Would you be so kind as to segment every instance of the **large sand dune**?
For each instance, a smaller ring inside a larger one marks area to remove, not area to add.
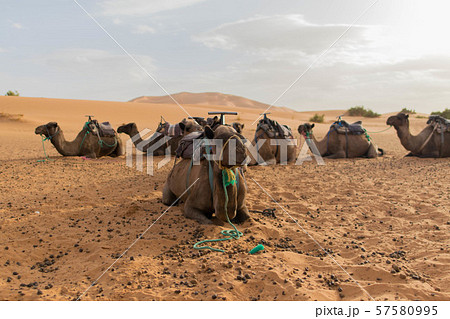
[[[212,105],[230,107],[235,107],[254,108],[264,110],[270,107],[270,105],[249,99],[243,97],[215,92],[198,93],[184,92],[173,94],[171,96],[143,96],[130,100],[130,102],[165,104],[176,104],[174,99],[179,103],[183,104],[198,105]],[[274,106],[270,109],[282,109],[282,108]]]
[[[449,244],[450,170],[449,159],[428,159],[404,158],[405,151],[392,130],[371,136],[387,155],[377,159],[326,160],[326,166],[317,166],[315,162],[307,162],[300,166],[252,167],[247,170],[248,208],[255,211],[276,207],[276,217],[269,217],[253,211],[251,220],[237,227],[245,234],[241,239],[222,244],[227,253],[199,252],[191,248],[197,240],[217,238],[226,225],[204,226],[183,217],[181,207],[172,207],[84,296],[84,300],[364,300],[371,299],[353,280],[357,281],[375,300],[450,300]],[[124,158],[104,158],[93,160],[61,157],[47,141],[46,148],[53,162],[36,162],[43,157],[41,139],[33,133],[35,126],[57,120],[68,139],[72,139],[82,127],[88,113],[103,121],[110,121],[114,127],[127,122],[136,122],[139,128],[155,128],[162,114],[171,123],[188,116],[175,104],[148,103],[89,101],[12,97],[0,97],[0,113],[16,115],[0,117],[0,273],[0,300],[74,300],[167,209],[161,202],[162,187],[171,165],[166,166],[151,176],[126,166]],[[253,137],[255,126],[251,125],[262,109],[258,107],[239,107],[218,101],[206,106],[194,103],[183,105],[191,116],[207,116],[207,111],[236,111],[240,114],[227,119],[245,123],[244,136]],[[316,112],[296,112],[284,109],[273,109],[271,117],[295,129]],[[326,123],[317,125],[316,136],[322,136],[341,111],[325,111]],[[377,119],[364,119],[364,126],[371,132],[385,129],[386,114]],[[259,183],[298,221],[298,225],[275,204],[252,179]],[[411,130],[417,134],[425,124],[426,120],[412,117]],[[266,248],[264,253],[249,255],[247,251],[262,242]],[[344,268],[345,273],[318,245],[325,249]]]

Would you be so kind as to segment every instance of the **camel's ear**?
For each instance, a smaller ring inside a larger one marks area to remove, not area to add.
[[[409,117],[409,114],[406,114],[406,119],[410,118]]]
[[[184,131],[186,127],[185,123],[183,121],[179,123],[179,127],[180,127],[182,131]]]
[[[205,125],[205,136],[209,139],[213,139],[214,137],[214,132],[208,124],[206,127]]]
[[[311,129],[314,128],[315,124],[314,123],[311,125]]]

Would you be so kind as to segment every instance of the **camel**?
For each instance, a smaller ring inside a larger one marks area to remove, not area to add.
[[[257,150],[258,154],[256,158],[252,158],[249,165],[259,165],[257,164],[273,165],[279,163],[284,165],[285,164],[295,161],[296,155],[296,141],[293,137],[291,130],[288,126],[282,125],[275,121],[271,120],[264,114],[264,117],[258,124],[252,144]],[[262,139],[266,141],[259,147],[258,141]],[[277,140],[277,142],[271,142],[271,140]],[[284,151],[287,154],[283,154]]]
[[[121,140],[114,132],[114,136],[108,136],[100,137],[93,131],[91,126],[85,125],[73,141],[66,141],[63,131],[56,122],[50,122],[46,124],[39,126],[35,129],[35,134],[44,136],[50,140],[60,154],[64,156],[83,156],[94,159],[104,156],[109,156],[116,157],[124,154],[124,148]]]
[[[157,128],[156,132],[163,134],[158,136],[147,143],[142,143],[145,145],[139,145],[143,140],[139,132],[135,123],[130,123],[120,126],[117,130],[118,133],[124,133],[130,136],[131,138],[138,135],[138,138],[134,140],[134,144],[137,149],[145,153],[146,153],[149,148],[156,143],[166,135],[170,135],[166,132],[167,128],[164,124],[166,123],[161,122]],[[160,156],[165,155],[166,148],[170,146],[171,155],[175,155],[179,143],[183,136],[189,133],[202,130],[202,127],[193,121],[186,121],[185,118],[182,122],[178,123],[181,130],[181,135],[174,137],[170,139],[165,143],[153,151],[153,155]]]
[[[209,126],[205,127],[204,135],[208,139],[222,139],[223,146],[222,151],[223,156],[218,162],[202,157],[198,165],[193,165],[193,159],[183,159],[175,165],[169,174],[163,189],[162,201],[166,205],[173,205],[181,195],[180,201],[184,201],[184,215],[189,218],[205,224],[212,224],[211,218],[213,213],[221,221],[231,221],[237,223],[242,223],[250,217],[245,203],[246,191],[246,185],[241,167],[246,158],[246,148],[234,129],[228,126],[222,125],[213,130]],[[229,140],[236,140],[235,166],[230,162],[229,153]],[[225,176],[230,176],[231,171],[236,178],[235,182],[225,186],[224,182]],[[226,203],[226,193],[229,199]]]
[[[307,140],[312,140],[316,146],[322,157],[333,159],[344,158],[354,158],[358,157],[375,158],[384,154],[383,150],[378,148],[374,143],[367,138],[365,134],[342,134],[338,133],[335,129],[331,128],[325,137],[321,141],[317,141],[312,131],[315,125],[313,124],[306,123],[298,126],[298,132]],[[357,122],[351,125],[360,126],[361,122]]]
[[[450,157],[450,130],[448,122],[445,125],[445,121],[442,117],[442,128],[439,123],[435,124],[432,122],[431,117],[427,124],[434,124],[426,126],[418,135],[411,135],[409,128],[409,115],[404,113],[400,113],[387,119],[387,125],[393,126],[396,130],[399,138],[404,148],[411,152],[406,156],[415,156],[425,158],[429,158]]]
[[[242,133],[242,132],[244,128],[245,124],[243,124],[238,122],[234,122],[230,125],[237,131],[235,132],[241,133]]]

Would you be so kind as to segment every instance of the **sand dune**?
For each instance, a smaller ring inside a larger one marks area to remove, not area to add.
[[[326,166],[317,166],[315,162],[307,162],[300,166],[252,167],[247,170],[248,204],[253,219],[237,227],[245,234],[241,239],[221,244],[227,253],[201,252],[191,249],[197,240],[217,238],[226,225],[205,226],[184,218],[181,207],[172,207],[119,262],[84,296],[82,300],[367,300],[371,298],[354,283],[355,279],[375,300],[450,300],[449,236],[450,178],[449,159],[429,159],[403,158],[405,152],[393,129],[383,132],[370,134],[387,155],[377,159],[326,160]],[[82,128],[86,114],[92,114],[102,121],[110,121],[114,127],[126,122],[136,122],[139,128],[155,128],[162,114],[168,121],[175,122],[189,116],[173,104],[68,100],[18,97],[0,97],[0,114],[23,114],[19,121],[4,117],[0,121],[0,244],[0,300],[71,300],[77,298],[144,231],[167,209],[161,202],[162,187],[171,166],[167,165],[151,176],[125,165],[125,158],[105,158],[90,160],[61,157],[47,141],[46,147],[52,162],[36,162],[43,157],[41,139],[33,133],[35,126],[57,120],[69,140]],[[254,107],[241,107],[216,99],[211,105],[183,104],[191,116],[205,116],[212,110],[239,111],[239,116],[229,116],[228,121],[239,121],[245,124],[244,136],[253,137],[255,127],[251,125],[262,109]],[[302,144],[295,128],[316,113],[325,114],[326,123],[317,125],[316,135],[323,138],[329,126],[344,111],[300,112],[274,108],[271,117],[291,126]],[[377,119],[362,119],[370,133],[385,130],[387,114]],[[301,228],[257,186],[253,179],[262,185],[299,224]],[[411,131],[418,133],[427,120],[411,117]],[[263,253],[249,256],[248,251],[259,243],[267,247]],[[266,208],[276,208],[275,218],[258,212]],[[343,272],[320,247],[325,249],[348,273]]]
[[[229,94],[225,94],[216,92],[198,93],[182,92],[180,93],[172,94],[172,96],[178,103],[194,105],[212,105],[230,107],[241,107],[248,108],[265,109],[270,108],[268,104],[263,103],[246,98]],[[130,100],[130,102],[165,104],[176,104],[170,96],[143,96]],[[274,106],[273,109],[285,109]]]

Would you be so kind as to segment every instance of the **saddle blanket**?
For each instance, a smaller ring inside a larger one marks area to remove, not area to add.
[[[365,132],[362,126],[362,122],[360,121],[350,124],[345,121],[339,121],[341,122],[336,122],[331,125],[330,129],[334,129],[339,134],[340,134],[361,135],[365,133]]]

